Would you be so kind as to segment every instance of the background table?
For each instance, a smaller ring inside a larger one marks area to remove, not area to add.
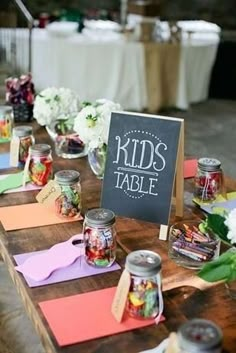
[[[121,36],[92,37],[77,33],[67,37],[63,37],[52,35],[45,29],[33,29],[33,49],[32,70],[33,78],[37,92],[50,86],[67,87],[76,91],[82,100],[94,100],[98,98],[107,98],[120,103],[125,110],[141,111],[146,108],[149,112],[155,112],[162,108],[170,106],[186,110],[192,102],[196,103],[207,99],[209,83],[219,41],[219,33],[203,33],[199,35],[195,33],[183,38],[180,43],[175,44],[163,43],[144,43],[128,40]],[[27,30],[18,28],[15,33],[17,42],[17,64],[21,72],[25,72],[27,68]],[[1,29],[1,38],[10,38],[9,30]],[[2,40],[2,45],[10,52],[10,42]]]
[[[38,306],[38,302],[114,286],[118,283],[121,271],[116,271],[100,275],[54,284],[48,286],[33,288],[28,287],[22,275],[15,270],[13,255],[30,251],[47,249],[57,243],[68,239],[82,230],[82,222],[74,222],[65,224],[18,230],[5,233],[1,228],[0,233],[0,251],[15,285],[22,299],[28,314],[34,326],[42,341],[47,353],[95,353],[99,352],[110,353],[112,348],[113,353],[127,352],[134,353],[157,346],[170,332],[178,329],[179,325],[191,318],[198,317],[212,320],[222,328],[224,337],[224,347],[227,353],[235,353],[236,349],[235,331],[236,325],[236,309],[235,302],[228,295],[223,284],[202,292],[195,288],[184,286],[164,292],[164,313],[166,321],[158,325],[119,334],[61,348],[57,344],[53,335],[43,315]],[[194,272],[178,266],[168,258],[168,243],[158,239],[158,225],[137,220],[118,217],[117,222],[118,236],[124,247],[118,247],[117,258],[119,263],[123,267],[127,250],[149,249],[158,252],[162,258],[162,265],[163,282],[167,280],[173,284],[192,276]],[[76,160],[64,160],[53,155],[55,172],[63,168],[80,170],[81,176],[83,210],[99,206],[102,181],[95,178],[90,169],[86,157]],[[196,219],[202,216],[202,212],[192,203],[193,191],[192,179],[185,182],[184,206],[184,219]],[[0,206],[5,206],[35,202],[36,191],[0,195]],[[45,129],[34,124],[34,134],[39,142],[49,142]],[[227,186],[229,191],[236,188],[236,181],[226,178]],[[7,145],[0,145],[0,154],[6,150]],[[175,222],[174,207],[171,214],[171,223]]]

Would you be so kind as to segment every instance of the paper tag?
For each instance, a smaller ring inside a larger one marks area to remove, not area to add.
[[[29,166],[31,157],[30,153],[30,149],[25,163],[23,174],[23,179],[22,183],[23,187],[25,186],[27,181],[29,178]]]
[[[10,148],[10,166],[15,167],[17,167],[19,162],[19,155],[20,139],[18,137],[14,137],[11,139]]]
[[[131,281],[130,275],[128,271],[124,270],[120,278],[116,291],[112,304],[112,306],[111,311],[113,315],[118,322],[121,322],[122,320],[128,295]]]
[[[61,195],[61,189],[59,185],[54,180],[50,180],[42,190],[37,194],[36,199],[39,203],[46,205],[49,205],[54,203],[57,198]]]

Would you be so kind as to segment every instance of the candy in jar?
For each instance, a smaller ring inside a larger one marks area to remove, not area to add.
[[[115,260],[116,256],[116,239],[115,218],[115,214],[111,210],[100,208],[90,209],[85,215],[85,218],[83,227],[83,231],[85,247],[85,257],[88,264],[98,267],[108,267],[112,265]]]
[[[219,160],[212,158],[200,158],[198,161],[198,166],[195,178],[195,188],[194,193],[196,198],[203,202],[207,202],[214,201],[218,195],[222,192],[222,187],[223,173],[221,167],[221,163]]]
[[[47,144],[36,144],[32,146],[31,146],[29,150],[29,174],[31,182],[35,184],[35,185],[42,186],[46,185],[48,182],[52,177],[52,165],[51,146]]]
[[[11,107],[7,106],[0,106],[0,142],[6,142],[10,141],[12,134],[13,116],[13,112]]]
[[[155,318],[158,322],[163,311],[163,300],[161,288],[161,278],[160,274],[161,270],[161,259],[159,255],[154,252],[147,250],[138,250],[130,253],[126,258],[125,268],[130,274],[130,286],[126,305],[126,309],[129,315],[135,318],[142,319],[146,319]]]
[[[219,327],[210,320],[200,319],[193,319],[188,321],[180,327],[177,333],[177,339],[179,348],[179,352],[184,353],[221,353],[222,349],[222,332]]]
[[[29,149],[35,142],[34,135],[33,137],[32,127],[30,126],[25,126],[21,125],[23,126],[18,126],[13,128],[13,137],[15,137],[19,138],[19,163],[21,164],[25,164],[27,158],[29,153]]]
[[[61,195],[56,199],[55,204],[56,208],[56,212],[60,217],[67,218],[79,218],[81,210],[81,192],[80,177],[80,173],[74,170],[62,170],[55,173],[55,181],[60,185],[61,191]]]

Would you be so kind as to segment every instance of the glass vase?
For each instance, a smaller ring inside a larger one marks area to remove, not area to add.
[[[54,142],[55,148],[55,152],[58,156],[63,158],[70,159],[79,158],[87,155],[87,150],[86,146],[80,138],[78,133],[73,132],[73,122],[64,120],[53,121],[49,126],[46,126],[46,129],[50,137]]]
[[[91,168],[96,177],[100,179],[103,179],[105,167],[106,159],[107,146],[108,145],[104,144],[100,147],[94,148],[89,148],[88,151],[88,161]]]

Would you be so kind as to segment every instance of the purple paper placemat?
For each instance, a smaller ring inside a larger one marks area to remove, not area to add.
[[[113,271],[118,270],[121,268],[116,262],[111,267],[105,268],[96,268],[91,266],[86,263],[84,256],[81,256],[71,265],[67,267],[59,269],[55,271],[45,280],[37,282],[26,276],[24,277],[29,287],[35,287],[42,286],[50,284],[57,283],[74,279],[91,276],[104,273]],[[43,253],[48,250],[42,250],[44,251],[39,251],[27,253],[16,255],[14,257],[17,265],[23,264],[29,257],[34,255]]]

